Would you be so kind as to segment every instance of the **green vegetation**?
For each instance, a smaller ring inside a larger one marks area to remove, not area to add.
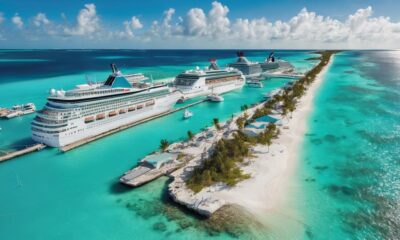
[[[194,136],[193,132],[189,130],[187,133],[189,141],[190,140],[191,141],[194,137]]]
[[[245,112],[243,115],[243,116],[237,118],[236,122],[236,126],[237,125],[239,130],[242,130],[244,127],[246,123],[248,116]]]
[[[221,130],[221,127],[219,123],[219,119],[218,118],[214,118],[213,121],[213,123],[215,127],[218,131]]]
[[[241,111],[244,111],[248,109],[248,106],[245,104],[241,106]]]
[[[289,113],[291,114],[296,108],[297,99],[301,98],[306,92],[307,87],[313,82],[320,71],[328,64],[330,57],[339,51],[326,50],[328,51],[324,51],[316,52],[322,56],[317,59],[322,60],[314,68],[305,74],[305,76],[299,79],[292,84],[286,86],[281,94],[276,94],[269,100],[265,103],[263,108],[257,109],[251,119],[255,119],[267,115],[271,113],[272,109],[279,105],[283,118],[286,118]]]
[[[169,143],[166,139],[162,139],[160,142],[160,148],[163,153],[168,147],[169,145]]]
[[[186,182],[187,186],[195,192],[199,192],[203,188],[218,182],[223,182],[232,187],[241,180],[251,177],[243,172],[237,165],[243,162],[244,158],[250,156],[250,144],[261,144],[270,146],[273,139],[277,138],[280,132],[276,125],[271,123],[266,128],[262,133],[255,137],[250,137],[239,131],[235,133],[233,139],[222,139],[217,142],[213,151],[210,157],[204,161],[204,164],[196,168]],[[296,81],[291,85],[287,85],[281,93],[275,95],[265,103],[262,108],[256,110],[250,120],[253,121],[257,118],[270,114],[274,108],[279,107],[283,116],[286,117],[288,113],[292,113],[295,109],[297,100],[305,94],[307,88],[315,79],[317,75],[327,64],[331,56],[338,51],[324,51],[318,53],[321,54],[320,63],[311,70],[303,77]],[[236,119],[236,124],[241,131],[246,124],[248,117],[246,113],[242,116]],[[217,129],[220,130],[219,121],[216,117],[213,122]],[[240,107],[244,111],[248,109],[247,104]]]
[[[211,185],[217,182],[223,182],[230,186],[234,186],[239,181],[249,178],[251,176],[244,174],[237,164],[243,162],[244,157],[249,156],[249,144],[242,139],[238,134],[235,134],[233,139],[222,139],[218,141],[212,154],[209,158],[205,160],[203,165],[194,170],[190,178],[186,182],[187,186],[195,192],[199,192],[203,188]]]

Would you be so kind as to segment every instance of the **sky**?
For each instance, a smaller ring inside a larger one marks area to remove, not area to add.
[[[216,49],[246,48],[313,49],[329,48],[334,49],[400,49],[400,0],[392,0],[248,0],[204,1],[196,0],[113,0],[90,1],[74,0],[0,0],[0,48],[90,48],[175,49],[197,48]]]

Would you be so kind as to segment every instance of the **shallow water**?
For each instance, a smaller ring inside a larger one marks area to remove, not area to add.
[[[400,157],[400,51],[364,51],[362,52],[343,52],[336,57],[316,98],[315,109],[309,121],[309,128],[304,145],[303,156],[297,180],[303,182],[302,190],[305,199],[300,207],[304,213],[306,238],[313,239],[398,239],[400,235]]]
[[[260,102],[263,93],[284,85],[289,79],[270,79],[264,82],[264,89],[246,88],[224,95],[225,101],[221,103],[204,103],[190,108],[195,117],[182,121],[182,111],[126,130],[66,153],[50,148],[0,164],[0,227],[1,239],[140,239],[227,239],[231,238],[280,239],[394,239],[398,236],[400,189],[399,177],[400,125],[399,86],[400,52],[387,52],[344,52],[336,57],[316,97],[315,109],[309,120],[310,129],[306,135],[298,172],[293,182],[294,193],[289,205],[298,213],[298,219],[278,218],[263,231],[245,232],[218,232],[204,220],[197,218],[170,202],[165,195],[166,178],[161,178],[138,189],[130,189],[118,184],[118,177],[136,164],[139,159],[158,148],[161,139],[172,141],[185,139],[188,130],[196,132],[207,125],[211,125],[213,117],[218,117],[221,121],[240,111],[240,106]],[[219,64],[223,65],[233,60],[234,51],[90,50],[41,50],[37,51],[1,51],[0,59],[13,59],[18,61],[0,61],[0,105],[8,107],[18,103],[32,102],[41,107],[50,88],[68,89],[85,81],[86,73],[91,80],[104,79],[109,72],[108,65],[113,60],[124,70],[142,72],[156,79],[169,78],[188,68],[207,65],[206,60],[211,57],[219,58]],[[29,142],[29,123],[34,115],[9,120],[0,120],[0,149],[17,148]],[[303,71],[312,67],[315,62],[303,60],[315,56],[309,51],[277,51],[276,55],[292,62]],[[262,60],[268,53],[261,51],[248,51],[251,60]],[[22,59],[46,59],[46,62],[22,62]]]
[[[221,103],[203,103],[190,108],[194,115],[190,120],[182,120],[182,112],[178,112],[162,118],[143,124],[94,142],[67,153],[61,153],[56,149],[49,148],[0,164],[0,225],[1,239],[136,239],[139,235],[141,239],[199,239],[211,236],[216,239],[225,239],[236,235],[223,232],[216,232],[202,220],[196,218],[172,204],[166,204],[165,191],[166,177],[136,189],[126,188],[118,183],[118,178],[147,154],[157,149],[161,139],[173,141],[187,138],[187,130],[197,132],[206,125],[211,126],[213,118],[217,117],[222,121],[239,112],[242,105],[256,103],[262,99],[262,94],[285,84],[290,79],[269,79],[264,82],[265,87],[261,89],[247,87],[224,95],[225,101]],[[0,105],[8,107],[18,103],[33,102],[40,108],[45,104],[45,99],[49,88],[67,89],[85,81],[85,74],[90,74],[91,78],[104,79],[109,72],[107,62],[98,56],[109,56],[115,60],[115,56],[140,56],[146,59],[142,61],[137,58],[126,58],[117,62],[125,72],[134,71],[150,74],[156,79],[172,77],[183,70],[197,65],[206,67],[209,56],[218,57],[220,66],[232,60],[233,51],[58,51],[4,52],[0,56],[5,59],[16,58],[44,58],[50,60],[45,63],[31,63],[27,66],[18,62],[6,63],[0,61],[0,69],[3,73],[0,79]],[[29,123],[34,116],[30,115],[10,120],[0,120],[0,149],[5,149],[21,147],[29,142]],[[285,51],[277,54],[291,61],[301,69],[311,68],[315,62],[303,60],[310,56],[309,51],[292,52]],[[264,53],[255,51],[248,54],[261,60]],[[242,237],[248,236],[244,232]]]

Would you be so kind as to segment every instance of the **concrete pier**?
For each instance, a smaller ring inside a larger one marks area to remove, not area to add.
[[[5,155],[1,156],[0,157],[0,162],[2,162],[16,157],[24,155],[28,153],[35,152],[33,151],[38,151],[46,147],[46,145],[42,144],[36,144],[32,146],[30,146],[20,150],[7,153]]]

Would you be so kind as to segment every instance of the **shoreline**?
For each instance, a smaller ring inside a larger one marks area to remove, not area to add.
[[[302,222],[293,208],[288,212],[283,206],[289,201],[288,196],[291,188],[291,184],[300,160],[300,148],[304,140],[304,136],[308,128],[308,122],[310,114],[313,111],[314,99],[334,58],[334,54],[332,54],[328,62],[315,77],[314,81],[309,85],[304,95],[300,98],[296,108],[291,115],[283,119],[283,127],[280,127],[281,133],[269,148],[263,145],[257,145],[252,147],[252,158],[246,158],[247,164],[241,167],[244,173],[250,174],[251,177],[238,183],[233,187],[229,187],[224,184],[218,183],[208,187],[204,188],[198,193],[194,193],[185,186],[184,180],[187,175],[193,168],[201,163],[199,158],[181,170],[173,174],[174,180],[169,186],[169,191],[170,195],[175,202],[182,204],[198,213],[209,217],[216,211],[223,206],[228,205],[239,205],[251,213],[264,222],[266,215],[274,215],[279,218],[291,218],[298,224]],[[252,112],[262,104],[246,110],[247,113]],[[267,225],[273,224],[271,220],[267,221]]]

